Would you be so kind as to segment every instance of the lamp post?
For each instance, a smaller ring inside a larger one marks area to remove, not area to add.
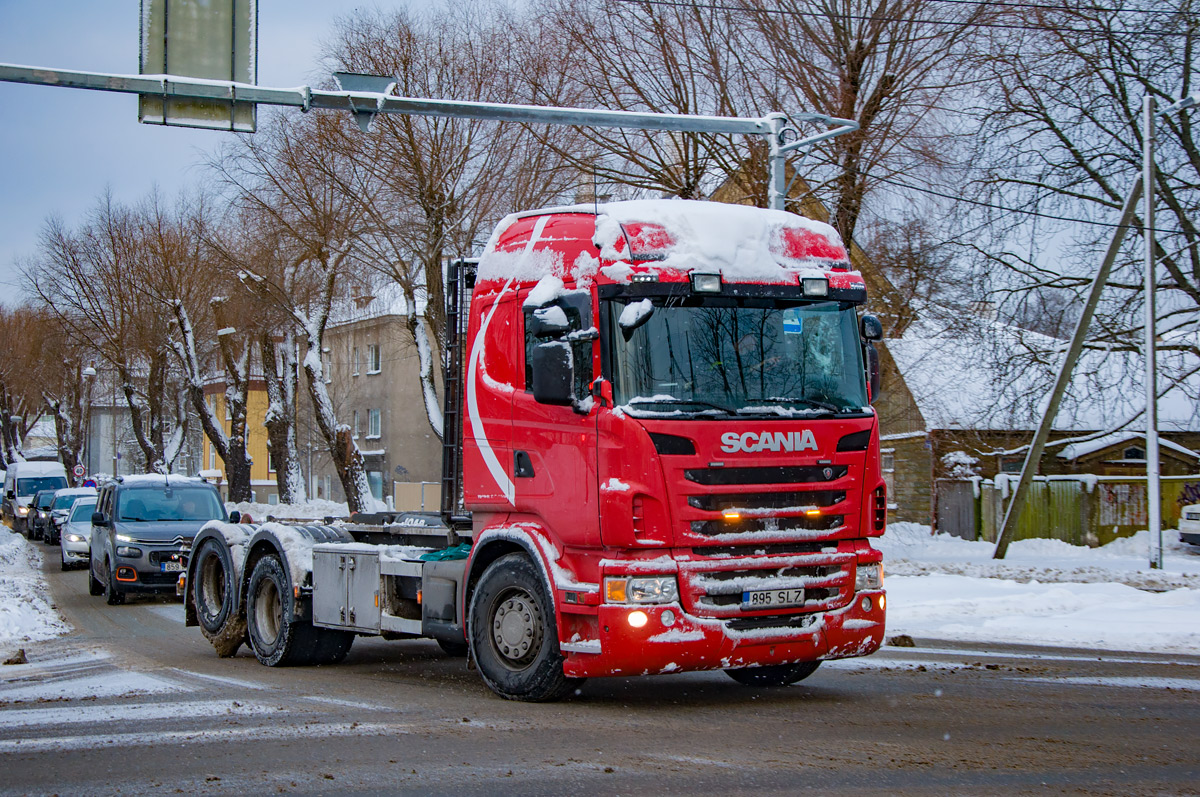
[[[81,374],[85,384],[85,393],[86,411],[84,426],[84,456],[86,473],[89,477],[93,472],[91,460],[91,431],[90,426],[92,410],[92,392],[97,374],[93,363],[82,369]]]

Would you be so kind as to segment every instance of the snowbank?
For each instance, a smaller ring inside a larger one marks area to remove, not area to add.
[[[7,652],[25,642],[48,639],[67,632],[69,628],[49,602],[47,584],[40,570],[41,554],[23,537],[0,525],[0,652]]]
[[[931,534],[928,526],[896,522],[875,545],[884,551],[885,585],[888,592],[888,634],[908,634],[917,638],[980,642],[1019,643],[1128,651],[1200,653],[1200,548],[1179,543],[1176,531],[1165,531],[1164,570],[1149,570],[1148,531],[1093,549],[1046,539],[1014,541],[1005,560],[992,560],[993,544]]]
[[[279,520],[312,520],[321,521],[324,517],[349,518],[348,504],[319,499],[315,499],[299,504],[267,504],[244,502],[225,504],[227,511],[237,511],[244,515],[249,514],[255,523],[262,523],[269,516]]]

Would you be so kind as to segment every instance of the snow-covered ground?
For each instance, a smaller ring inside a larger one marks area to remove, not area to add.
[[[1200,654],[1200,548],[1179,543],[1177,531],[1164,531],[1164,570],[1149,569],[1148,531],[1095,549],[1074,546],[1055,540],[1025,540],[1012,543],[1004,561],[992,561],[992,543],[968,541],[946,535],[930,536],[930,527],[896,522],[876,543],[885,553],[885,586],[888,592],[888,635],[905,634],[924,639],[1016,643],[1147,652],[1183,652]]]
[[[945,535],[931,536],[928,526],[897,523],[876,543],[885,553],[889,635],[908,634],[919,639],[1012,643],[1165,653],[1200,653],[1200,548],[1179,543],[1177,533],[1166,532],[1165,570],[1150,570],[1146,532],[1093,550],[1052,540],[1029,540],[1012,543],[1005,561],[993,562],[991,543],[967,541]],[[6,656],[23,643],[51,638],[69,629],[50,603],[46,583],[39,571],[40,547],[0,526],[0,654]],[[269,514],[296,519],[345,515],[345,505],[317,502],[297,508],[251,504],[230,507],[249,512],[259,523]]]
[[[0,659],[7,658],[20,643],[48,639],[66,632],[69,628],[50,603],[46,582],[40,570],[41,553],[23,537],[0,525]]]

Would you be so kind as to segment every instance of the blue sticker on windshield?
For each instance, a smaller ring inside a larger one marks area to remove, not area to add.
[[[796,307],[785,309],[782,314],[783,324],[783,333],[786,335],[797,335],[802,334],[801,308]]]

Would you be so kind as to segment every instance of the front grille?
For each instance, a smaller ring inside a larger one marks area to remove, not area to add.
[[[774,484],[824,482],[837,480],[845,476],[848,470],[847,466],[782,466],[778,467],[757,467],[690,469],[684,471],[685,478],[695,483],[709,486],[716,485]]]
[[[763,509],[787,510],[792,509],[797,511],[814,507],[828,507],[839,503],[845,499],[846,491],[816,490],[761,493],[738,493],[695,495],[687,497],[689,506],[705,511],[715,511],[736,510],[751,511]]]
[[[824,557],[822,562],[813,564],[791,561],[781,566],[693,571],[686,574],[684,581],[692,595],[697,609],[703,614],[725,616],[741,614],[742,595],[745,590],[805,589],[804,604],[792,608],[789,614],[829,610],[845,604],[852,597],[854,582],[854,569],[851,557],[836,554]]]
[[[838,529],[844,525],[844,515],[818,515],[807,516],[746,518],[735,521],[717,520],[691,521],[691,532],[708,536],[761,532],[785,532],[801,530],[809,531]]]
[[[813,625],[817,619],[817,614],[804,614],[802,615],[777,615],[731,619],[724,622],[725,627],[732,631],[748,631],[768,629],[789,630],[803,628]]]
[[[182,561],[183,558],[178,551],[151,551],[148,556],[148,561],[152,564],[158,565],[164,562],[177,561]]]
[[[704,557],[717,557],[726,558],[740,556],[749,556],[795,554],[807,554],[821,552],[827,543],[815,542],[799,542],[797,543],[764,544],[694,547],[690,550],[694,555]]]
[[[180,574],[177,572],[169,572],[165,573],[159,572],[138,572],[138,578],[140,583],[147,586],[174,586],[177,582]]]

